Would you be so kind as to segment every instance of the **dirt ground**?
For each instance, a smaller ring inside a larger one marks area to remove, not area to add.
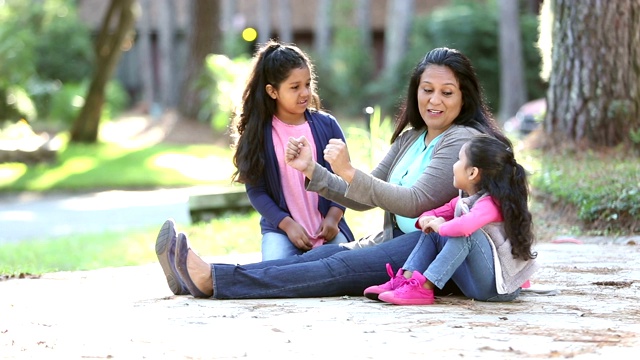
[[[432,306],[395,306],[357,297],[255,300],[212,300],[172,295],[165,282],[159,265],[155,263],[143,266],[47,274],[39,279],[13,279],[0,282],[0,359],[59,358],[180,359],[324,359],[443,358],[513,359],[564,358],[587,359],[598,358],[635,359],[640,347],[640,270],[638,238],[621,239],[581,239],[582,243],[544,243],[537,247],[542,268],[532,279],[532,289],[511,303],[483,303],[460,297],[438,298]],[[207,259],[218,262],[246,263],[256,259],[257,253],[239,256]]]

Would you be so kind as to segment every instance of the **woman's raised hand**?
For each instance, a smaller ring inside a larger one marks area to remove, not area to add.
[[[325,160],[331,164],[332,171],[346,181],[350,183],[355,174],[355,170],[351,164],[347,145],[340,139],[330,139],[323,152]]]

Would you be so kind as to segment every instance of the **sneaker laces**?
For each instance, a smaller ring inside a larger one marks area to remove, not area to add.
[[[406,283],[408,279],[407,279],[403,276],[398,276],[394,273],[390,263],[387,263],[386,266],[387,272],[390,277],[390,281],[389,283],[392,287],[394,289],[398,288]]]
[[[391,279],[392,279],[396,276],[395,275],[389,262],[388,264],[387,262],[386,267],[387,272]]]
[[[423,286],[420,283],[417,279],[412,278],[410,279],[406,279],[403,283],[396,287],[396,289],[402,291],[407,291],[409,287],[410,288],[414,287],[419,288]]]

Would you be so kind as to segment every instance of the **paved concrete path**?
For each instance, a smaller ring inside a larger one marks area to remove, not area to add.
[[[213,300],[171,295],[158,264],[80,272],[49,273],[38,279],[14,279],[0,282],[0,357],[4,359],[81,359],[88,358],[139,359],[366,359],[521,359],[560,358],[583,359],[635,359],[640,349],[640,247],[636,238],[627,240],[570,244],[544,243],[537,247],[542,268],[532,279],[533,290],[559,290],[555,296],[541,296],[529,291],[512,303],[482,303],[458,297],[439,298],[432,306],[395,306],[372,301],[362,297],[253,300]],[[243,256],[208,259],[212,261],[239,263],[255,261],[256,253]]]
[[[0,243],[47,238],[73,234],[102,232],[106,230],[118,231],[161,224],[168,218],[174,218],[178,223],[187,224],[191,222],[188,204],[189,196],[193,195],[220,191],[220,188],[202,186],[189,188],[136,191],[126,191],[116,190],[87,193],[72,193],[46,194],[28,193],[16,195],[0,195]]]

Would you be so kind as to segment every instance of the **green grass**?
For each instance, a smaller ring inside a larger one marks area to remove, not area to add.
[[[628,235],[640,232],[640,173],[639,169],[640,159],[637,155],[630,154],[623,149],[610,149],[602,152],[587,151],[578,153],[572,152],[565,152],[554,154],[532,151],[528,153],[529,158],[535,158],[538,164],[531,178],[531,183],[536,192],[544,197],[547,203],[572,212],[581,223],[585,231],[594,235]]]
[[[19,163],[0,164],[0,192],[34,191],[43,192],[62,190],[121,189],[192,186],[203,184],[230,184],[233,169],[231,148],[223,148],[212,145],[171,145],[159,144],[143,148],[127,148],[114,144],[99,143],[94,145],[88,144],[69,144],[62,148],[55,163],[49,164],[28,165]]]
[[[35,239],[0,245],[0,274],[15,276],[22,274],[40,274],[49,272],[87,270],[109,267],[140,265],[157,261],[154,248],[155,240],[161,224],[156,227],[132,229],[127,231],[109,232],[94,234],[84,234],[47,239]],[[201,256],[212,256],[260,252],[260,237],[259,216],[257,212],[251,212],[247,214],[227,214],[210,221],[188,225],[178,224],[180,230],[187,234],[192,245]],[[376,226],[382,228],[382,212],[376,209],[365,212],[347,211],[346,218],[354,233],[362,235],[368,234]]]

